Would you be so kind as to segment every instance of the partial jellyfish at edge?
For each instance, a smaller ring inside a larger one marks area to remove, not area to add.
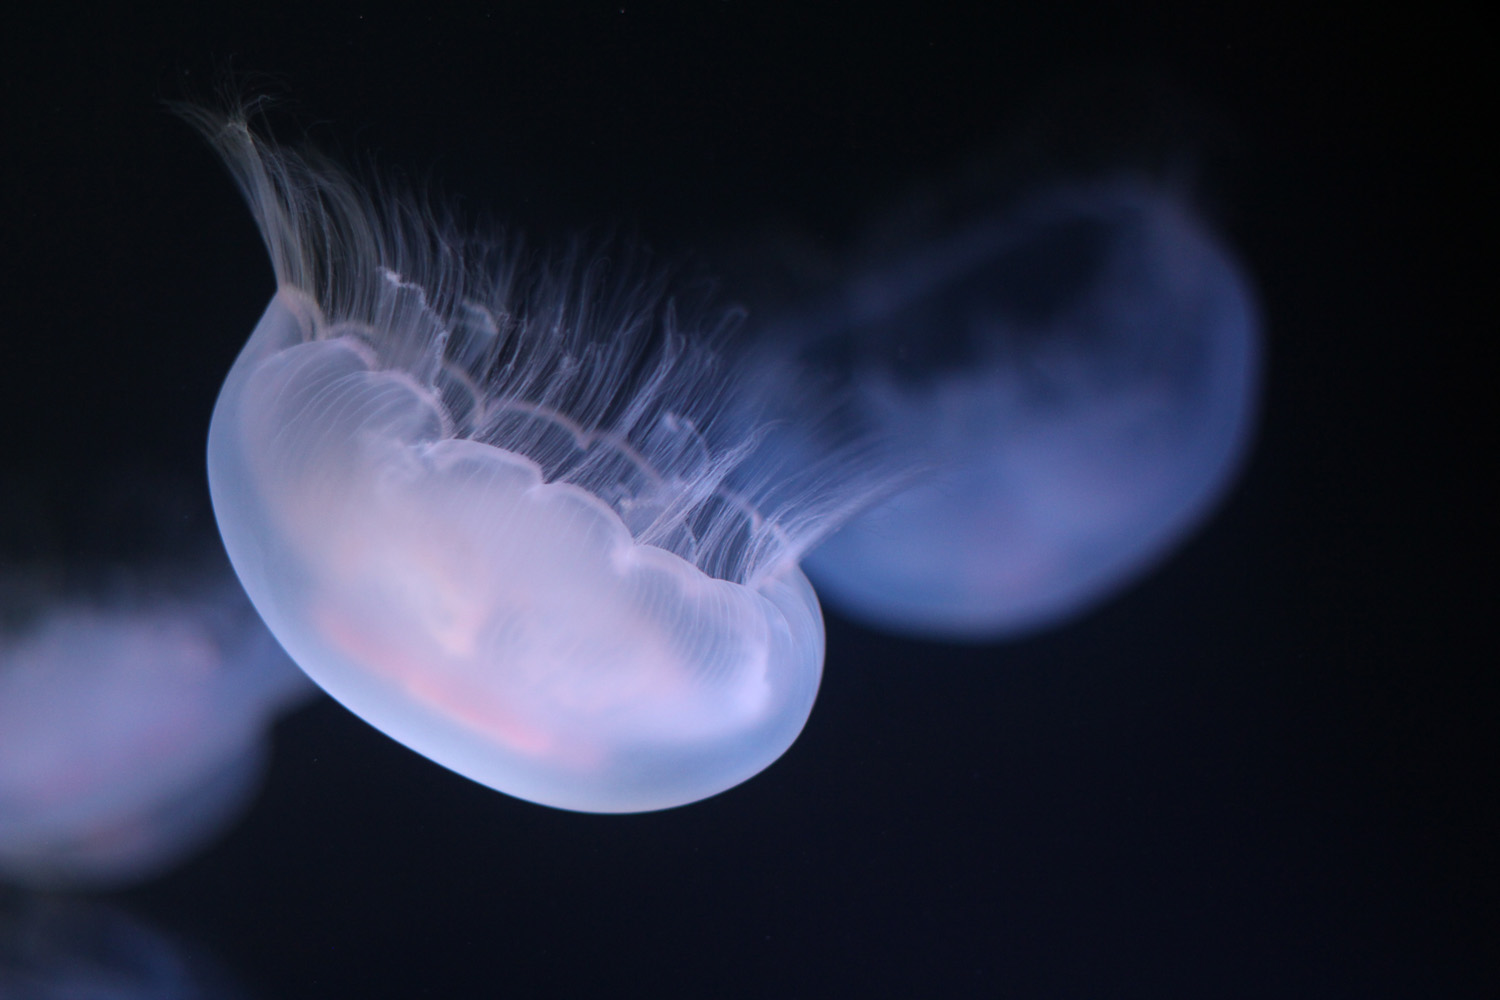
[[[118,907],[65,895],[44,895],[0,889],[0,996],[10,1000],[248,1000],[250,994],[213,958]]]
[[[258,790],[267,759],[269,729],[276,718],[313,694],[310,686],[265,629],[233,579],[227,576],[193,595],[153,595],[127,601],[63,600],[0,632],[0,883],[71,889],[113,888],[158,876],[207,845],[240,818]]]

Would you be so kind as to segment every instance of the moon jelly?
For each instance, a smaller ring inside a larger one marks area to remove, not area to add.
[[[1225,249],[1172,197],[1135,183],[1123,181],[1057,192],[1005,217],[978,220],[870,266],[826,303],[781,324],[800,352],[846,381],[856,413],[910,466],[921,468],[908,487],[852,520],[807,557],[805,565],[826,600],[878,628],[936,637],[988,639],[1044,626],[1075,615],[1137,577],[1190,531],[1222,495],[1241,459],[1253,424],[1258,370],[1258,320],[1247,282]]]
[[[56,606],[21,628],[0,634],[0,878],[25,884],[91,886],[122,884],[154,876],[222,831],[239,816],[257,788],[265,762],[267,729],[276,716],[311,690],[230,581],[220,594],[196,602],[161,600],[122,610],[80,604]]]
[[[467,238],[408,198],[366,191],[320,158],[269,145],[240,118],[191,113],[235,173],[271,254],[279,287],[224,384],[209,429],[208,469],[216,517],[235,570],[271,630],[300,666],[336,699],[385,733],[460,774],[520,798],[579,811],[620,812],[667,808],[713,795],[756,774],[788,749],[810,713],[820,679],[824,639],[820,609],[796,560],[826,526],[833,506],[809,491],[792,500],[757,457],[758,433],[732,417],[731,386],[714,355],[682,334],[656,280],[603,259],[584,266],[527,262],[514,244]]]

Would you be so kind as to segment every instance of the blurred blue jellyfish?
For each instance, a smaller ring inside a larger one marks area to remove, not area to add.
[[[76,898],[0,893],[0,996],[8,1000],[232,1000],[249,996],[211,959],[189,948],[122,910],[96,902],[85,902]]]
[[[232,580],[196,599],[148,599],[124,608],[85,603],[62,603],[0,634],[0,881],[47,887],[110,887],[153,877],[199,848],[239,818],[258,786],[265,762],[267,729],[278,714],[304,698],[312,689],[264,628]]]
[[[224,384],[211,423],[207,461],[215,513],[232,563],[257,609],[296,662],[331,695],[385,733],[460,774],[522,799],[580,811],[646,811],[693,802],[744,781],[781,755],[801,731],[819,687],[824,640],[820,609],[796,560],[827,525],[834,506],[820,490],[772,489],[754,430],[726,417],[731,386],[714,355],[684,338],[651,282],[606,275],[608,260],[584,267],[524,263],[516,245],[465,238],[409,199],[366,192],[322,160],[270,146],[239,117],[190,112],[237,176],[271,255],[279,287]]]
[[[896,461],[916,470],[905,489],[852,520],[809,555],[805,565],[826,601],[876,628],[933,637],[989,640],[1052,624],[1077,614],[1137,577],[1188,533],[1224,493],[1246,450],[1255,411],[1259,361],[1257,312],[1245,278],[1229,255],[1175,198],[1142,184],[1120,181],[1059,191],[1003,218],[981,220],[874,264],[823,303],[779,324],[782,337],[805,359],[843,380],[856,418],[887,442]]]

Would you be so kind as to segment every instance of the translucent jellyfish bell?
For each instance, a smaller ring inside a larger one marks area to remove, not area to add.
[[[819,607],[795,560],[827,520],[817,501],[776,502],[751,460],[758,438],[725,418],[727,386],[713,356],[687,344],[649,290],[609,286],[593,271],[518,267],[516,248],[464,239],[403,200],[368,196],[331,165],[267,145],[240,120],[196,116],[239,179],[270,250],[280,287],[232,369],[214,410],[207,461],[215,512],[231,560],[257,608],[284,647],[322,688],[386,734],[463,775],[520,798],[576,810],[615,812],[665,808],[713,795],[759,772],[791,745],[809,714],[820,679],[824,635]]]
[[[827,601],[878,628],[930,636],[985,639],[1044,626],[1078,613],[1135,578],[1188,533],[1222,495],[1244,453],[1253,423],[1258,373],[1258,321],[1251,293],[1237,265],[1176,199],[1138,184],[1121,182],[1059,192],[1005,218],[971,224],[869,269],[827,305],[786,324],[799,349],[842,373],[859,415],[907,465],[919,469],[908,488],[851,521],[810,554],[805,565]]]
[[[266,756],[266,733],[274,718],[312,690],[266,631],[232,581],[199,601],[153,600],[132,608],[108,608],[81,603],[57,605],[23,626],[0,633],[0,880],[32,885],[103,886],[123,884],[156,875],[208,841],[237,819],[258,787]]]

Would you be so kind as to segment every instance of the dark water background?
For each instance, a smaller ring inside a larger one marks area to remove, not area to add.
[[[1478,313],[1494,249],[1479,250],[1478,69],[1462,21],[1430,6],[1407,21],[1098,4],[998,5],[968,16],[880,6],[706,3],[672,14],[615,4],[498,5],[457,14],[353,4],[345,14],[264,5],[100,13],[39,6],[8,16],[0,46],[0,401],[10,540],[104,563],[132,543],[91,529],[97,483],[152,472],[189,483],[182,524],[203,526],[202,447],[216,387],[273,289],[268,264],[232,185],[196,135],[162,109],[163,99],[210,96],[226,69],[252,88],[288,96],[291,119],[340,159],[369,157],[547,242],[581,230],[628,232],[669,258],[707,267],[743,234],[795,231],[837,245],[870,213],[976,160],[996,165],[997,186],[1125,164],[1179,179],[1195,193],[1258,282],[1269,336],[1262,429],[1241,485],[1204,531],[1137,588],[1069,627],[1003,646],[949,646],[883,638],[832,617],[824,689],[804,737],[768,772],[717,799],[660,814],[579,816],[508,799],[427,763],[325,700],[280,725],[269,782],[255,810],[227,839],[169,876],[108,900],[216,959],[257,997],[685,996],[1418,997],[1494,995],[1496,969],[1493,645],[1479,620],[1496,606],[1477,476],[1494,458],[1471,377],[1492,371],[1493,316]]]

